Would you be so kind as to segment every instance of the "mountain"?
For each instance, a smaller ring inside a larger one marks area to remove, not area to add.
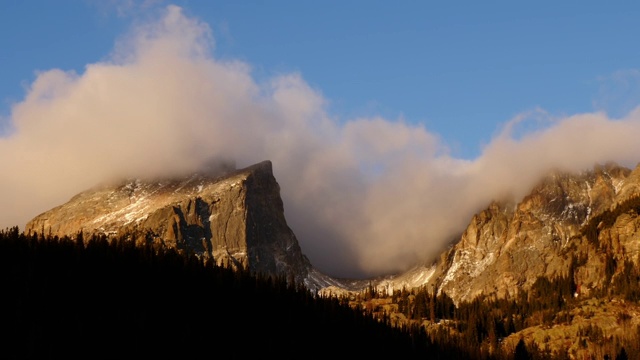
[[[125,236],[138,244],[151,244],[157,247],[174,248],[186,253],[192,252],[204,259],[211,258],[219,265],[235,268],[247,268],[252,272],[292,278],[313,291],[331,285],[343,287],[347,286],[315,269],[301,250],[295,235],[286,223],[279,185],[274,177],[271,161],[264,161],[242,169],[235,169],[235,165],[225,164],[216,166],[185,178],[150,180],[131,179],[113,184],[104,184],[80,193],[65,203],[37,216],[26,224],[25,233],[36,233],[54,236],[75,236],[81,233],[84,238],[96,234],[114,238]]]
[[[618,264],[628,260],[637,265],[640,251],[640,219],[631,205],[640,194],[640,166],[632,170],[610,163],[577,174],[558,171],[551,172],[521,201],[495,201],[474,216],[460,237],[432,263],[417,265],[406,273],[377,280],[374,285],[380,290],[390,293],[394,290],[424,286],[449,295],[456,303],[471,301],[478,296],[513,297],[520,291],[530,289],[539,276],[554,278],[567,273],[572,265],[577,267],[575,277],[583,296],[603,285],[607,260],[611,256]],[[600,223],[605,216],[612,217],[615,212],[615,218],[610,224]],[[587,233],[596,226],[599,233],[590,239]],[[617,215],[626,203],[629,211]],[[575,256],[581,257],[583,263],[575,264]]]
[[[390,316],[402,323],[419,323],[434,339],[456,339],[468,349],[478,349],[485,357],[494,354],[514,354],[525,347],[536,356],[521,358],[574,359],[640,358],[640,165],[633,170],[610,163],[579,173],[555,171],[547,175],[520,201],[494,201],[473,217],[459,238],[433,262],[418,265],[405,273],[376,280],[372,285],[383,298],[362,301],[364,307],[387,307],[379,316]],[[455,303],[455,311],[446,313],[447,301]],[[356,299],[358,294],[345,292]]]
[[[459,238],[432,263],[418,264],[405,273],[368,280],[349,280],[332,278],[315,269],[302,252],[295,236],[286,223],[279,186],[273,175],[271,161],[265,161],[242,169],[226,165],[185,178],[154,181],[128,180],[117,184],[103,185],[80,193],[66,203],[37,216],[27,223],[25,231],[61,236],[104,234],[114,238],[124,233],[138,243],[144,242],[193,252],[204,258],[212,257],[221,266],[246,267],[255,272],[292,276],[312,290],[318,290],[323,294],[344,294],[360,292],[372,283],[378,290],[392,294],[395,289],[424,287],[448,294],[456,303],[472,300],[479,295],[500,297],[516,296],[518,291],[529,289],[539,276],[553,278],[566,274],[578,254],[586,259],[575,276],[583,295],[602,285],[609,256],[622,264],[626,259],[638,263],[640,222],[636,214],[626,213],[605,229],[602,224],[593,224],[594,221],[640,196],[640,166],[633,170],[610,163],[577,174],[558,171],[551,172],[521,201],[495,201],[474,216]],[[596,242],[589,240],[586,232],[599,225]],[[606,253],[596,243],[611,242]]]
[[[266,161],[240,170],[226,166],[185,178],[154,181],[130,180],[118,184],[104,185],[80,193],[68,202],[38,216],[28,223],[25,232],[59,236],[102,234],[111,238],[124,236],[135,242],[192,252],[205,259],[212,258],[220,265],[248,268],[252,271],[291,278],[322,295],[336,295],[357,308],[365,309],[395,324],[420,325],[437,341],[460,344],[470,351],[477,348],[483,354],[515,354],[523,341],[536,354],[547,354],[549,358],[613,357],[621,353],[640,354],[640,209],[640,165],[633,170],[610,162],[579,173],[551,171],[522,200],[497,199],[473,216],[459,237],[432,262],[417,264],[405,273],[366,280],[333,279],[316,270],[302,252],[293,233],[286,223],[278,184],[273,175],[271,162]]]
[[[435,270],[434,282],[440,291],[444,291],[457,301],[470,300],[479,295],[515,296],[518,289],[529,289],[539,276],[554,278],[567,272],[572,257],[567,255],[567,250],[573,246],[581,247],[582,230],[592,217],[602,213],[624,201],[638,184],[634,181],[637,174],[631,174],[629,170],[611,164],[578,174],[554,172],[547,177],[517,204],[495,202],[486,209],[473,217],[457,244],[443,256],[443,260]],[[596,279],[584,279],[583,291],[588,290]]]

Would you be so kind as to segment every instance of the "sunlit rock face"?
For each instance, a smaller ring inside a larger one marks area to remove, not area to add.
[[[612,227],[608,227],[599,232],[599,245],[588,241],[584,235],[584,228],[592,217],[616,208],[619,204],[640,194],[640,171],[638,167],[633,171],[613,164],[607,164],[579,174],[556,172],[550,174],[519,203],[495,202],[473,217],[458,242],[442,255],[428,284],[440,292],[445,292],[457,302],[471,300],[480,295],[503,297],[516,295],[519,291],[528,289],[540,275],[552,278],[566,274],[573,258],[580,257],[586,261],[577,268],[575,278],[584,293],[602,284],[605,258],[611,249],[622,259],[632,259],[637,263],[640,221],[635,213],[619,216]],[[609,244],[606,252],[601,244]]]
[[[541,275],[550,279],[568,275],[571,268],[578,290],[576,296],[585,296],[623,274],[625,260],[640,266],[640,166],[632,170],[609,163],[578,174],[556,171],[549,174],[520,201],[494,201],[485,209],[474,215],[460,236],[431,263],[419,264],[402,274],[392,275],[370,282],[382,293],[390,294],[397,290],[423,287],[448,295],[457,303],[474,300],[477,296],[498,297],[514,297],[524,290],[528,290]],[[590,228],[596,230],[595,238],[587,236]],[[607,264],[617,264],[607,275]]]
[[[112,238],[127,234],[132,241],[193,252],[204,258],[213,258],[218,265],[247,268],[254,272],[288,276],[323,294],[336,294],[346,291],[360,291],[372,285],[382,292],[389,294],[396,290],[423,287],[446,293],[457,303],[474,299],[480,295],[501,297],[514,296],[530,287],[540,275],[550,278],[566,275],[574,262],[574,279],[582,294],[587,294],[622,272],[623,265],[607,270],[611,263],[622,264],[628,261],[638,265],[640,258],[640,167],[632,170],[609,163],[578,174],[551,172],[521,201],[495,201],[474,216],[459,237],[433,263],[417,264],[405,273],[368,280],[335,279],[325,275],[313,267],[303,254],[295,236],[286,223],[279,185],[273,175],[271,161],[266,161],[240,170],[229,167],[215,167],[206,172],[184,178],[155,181],[130,180],[114,185],[105,185],[80,193],[67,202],[36,217],[28,223],[25,231],[61,236],[104,234]],[[589,228],[596,231],[595,238],[586,236]],[[636,203],[629,211],[615,211]]]
[[[238,171],[229,167],[220,167],[184,178],[153,181],[130,180],[114,185],[101,186],[78,194],[68,202],[37,216],[26,225],[25,232],[35,232],[47,235],[75,237],[81,231],[85,239],[92,234],[105,234],[112,239],[126,233],[139,244],[147,242],[152,244],[194,253],[205,258],[212,257],[218,265],[247,268],[254,272],[283,275],[303,282],[312,289],[333,283],[330,278],[326,277],[313,268],[303,253],[294,234],[286,223],[279,185],[273,175],[271,161],[265,161]]]

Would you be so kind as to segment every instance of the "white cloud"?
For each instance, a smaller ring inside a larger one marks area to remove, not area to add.
[[[481,156],[474,161],[452,158],[441,140],[422,126],[405,123],[402,119],[366,118],[338,121],[325,111],[327,100],[298,74],[285,74],[259,84],[252,77],[250,64],[238,61],[220,61],[213,56],[213,37],[207,25],[183,14],[180,8],[169,5],[161,17],[137,27],[117,44],[110,61],[89,64],[80,75],[55,69],[38,74],[25,99],[14,106],[9,117],[15,130],[0,140],[1,189],[3,202],[0,226],[24,225],[30,218],[65,201],[78,192],[114,176],[152,176],[191,172],[215,156],[232,157],[240,167],[268,159],[273,160],[275,176],[281,186],[287,219],[312,263],[323,271],[337,276],[370,275],[402,270],[416,261],[429,260],[449,241],[463,230],[472,215],[498,196],[509,194],[524,195],[545,171],[555,168],[578,170],[593,166],[597,162],[614,161],[633,167],[639,157],[640,111],[632,112],[620,120],[612,120],[602,113],[582,114],[546,122],[533,130],[514,132],[513,126],[522,126],[521,118],[515,118],[486,146]]]

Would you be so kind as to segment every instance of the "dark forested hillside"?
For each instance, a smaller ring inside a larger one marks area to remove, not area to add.
[[[438,294],[424,287],[397,290],[390,296],[385,292],[379,292],[372,286],[361,293],[349,296],[351,304],[371,309],[374,316],[380,318],[393,318],[392,323],[396,326],[419,325],[426,329],[430,342],[455,347],[468,358],[479,359],[590,359],[640,359],[640,325],[636,322],[640,309],[640,298],[638,269],[632,262],[626,262],[616,271],[617,276],[586,296],[579,295],[579,288],[575,281],[575,273],[586,263],[586,259],[573,256],[568,273],[551,279],[543,276],[538,277],[531,289],[520,291],[517,296],[502,298],[481,295],[470,301],[465,301],[455,305],[452,299],[444,292]]]
[[[158,251],[148,247],[136,247],[130,241],[120,240],[109,241],[105,238],[75,239],[26,235],[13,228],[0,232],[0,285],[2,289],[1,323],[3,335],[0,348],[0,358],[102,358],[176,356],[180,358],[225,356],[244,358],[250,355],[274,355],[286,358],[342,354],[347,355],[391,355],[409,358],[423,358],[428,354],[452,355],[427,341],[423,332],[394,328],[360,310],[352,308],[336,299],[327,299],[316,296],[301,286],[289,283],[284,279],[261,278],[242,271],[234,271],[201,261],[194,256],[181,255],[172,250]]]
[[[392,314],[371,306],[373,299],[383,297],[372,288],[358,301],[336,297],[321,297],[285,278],[266,278],[244,271],[231,270],[172,250],[137,246],[124,238],[112,240],[96,236],[89,238],[48,237],[21,233],[16,227],[0,232],[0,324],[3,335],[0,342],[0,358],[104,358],[172,356],[183,358],[226,356],[236,358],[260,355],[284,358],[352,356],[389,356],[393,358],[510,360],[572,358],[568,348],[576,343],[586,349],[597,349],[591,359],[635,357],[640,351],[637,341],[640,336],[631,334],[623,338],[608,335],[597,325],[577,325],[576,335],[566,335],[567,348],[552,350],[521,341],[506,349],[497,345],[533,326],[552,330],[557,327],[568,334],[572,331],[567,325],[576,319],[595,315],[583,300],[573,298],[576,287],[571,273],[556,279],[539,278],[531,290],[511,299],[480,298],[457,305],[445,294],[436,295],[423,288],[396,292],[391,300],[397,307],[396,312],[409,320],[400,324],[391,320]],[[621,284],[599,293],[613,299],[626,298],[625,312],[618,312],[617,319],[620,325],[640,334],[640,329],[629,325],[638,293],[627,294]],[[583,261],[576,258],[571,262],[578,266]],[[625,278],[638,278],[634,273]]]

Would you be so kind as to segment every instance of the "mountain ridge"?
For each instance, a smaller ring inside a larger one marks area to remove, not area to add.
[[[279,187],[273,175],[271,162],[267,160],[242,169],[226,166],[211,167],[217,170],[172,181],[163,180],[154,185],[137,180],[82,192],[66,203],[37,216],[28,223],[26,230],[57,235],[75,235],[79,230],[113,235],[119,231],[137,234],[135,241],[150,241],[157,245],[191,249],[226,266],[254,266],[254,270],[293,274],[310,288],[323,294],[352,293],[361,291],[371,285],[390,294],[402,288],[428,287],[448,294],[455,302],[468,301],[479,295],[514,296],[512,289],[528,289],[539,275],[554,277],[566,271],[570,263],[561,251],[582,236],[584,227],[590,219],[640,194],[640,166],[632,170],[613,163],[597,164],[591,169],[576,173],[555,170],[543,177],[533,189],[517,203],[512,200],[494,201],[471,218],[465,230],[432,262],[415,264],[406,272],[369,279],[342,279],[329,276],[314,268],[303,254],[293,233],[286,223]],[[150,206],[146,201],[153,194],[155,205],[160,210],[147,214]],[[260,237],[266,234],[276,246],[261,246]],[[103,213],[98,216],[95,201],[105,201]],[[82,202],[90,204],[80,214],[75,210]],[[238,239],[250,239],[251,246],[240,244]],[[207,193],[218,194],[208,198],[200,196]],[[244,214],[247,204],[252,210]]]
[[[627,329],[640,329],[639,315],[640,285],[640,165],[632,169],[609,163],[576,173],[555,170],[547,174],[520,200],[493,201],[474,215],[458,237],[433,261],[416,264],[403,273],[368,279],[341,279],[330,277],[315,269],[302,252],[293,233],[286,224],[278,185],[273,176],[271,161],[266,161],[244,169],[232,170],[213,179],[204,180],[195,175],[181,182],[154,185],[133,181],[80,193],[68,202],[34,218],[26,231],[72,235],[89,229],[86,224],[107,234],[115,229],[125,229],[131,240],[180,249],[201,251],[201,258],[211,257],[220,265],[249,267],[254,271],[280,276],[289,276],[324,297],[336,297],[400,326],[419,325],[436,338],[445,332],[491,352],[499,347],[511,354],[521,341],[549,353],[570,354],[571,359],[590,354],[614,354],[638,339]],[[102,214],[95,204],[105,202]],[[627,347],[636,355],[640,349]],[[450,312],[454,305],[460,312]]]
[[[254,272],[294,278],[313,290],[321,287],[339,284],[336,280],[315,269],[301,250],[295,236],[286,223],[279,185],[274,178],[271,161],[266,160],[241,169],[230,166],[219,166],[216,170],[193,174],[188,177],[147,181],[132,179],[110,184],[102,184],[77,194],[67,202],[37,216],[27,223],[25,233],[33,232],[56,236],[75,236],[81,231],[85,238],[94,234],[105,235],[112,238],[125,234],[138,245],[147,243],[194,253],[204,259],[212,258],[218,265],[235,268],[247,268]]]
[[[375,285],[380,291],[392,292],[408,286],[434,288],[439,292],[445,292],[457,302],[470,301],[478,295],[515,296],[513,289],[528,289],[539,275],[553,277],[564,273],[570,264],[562,250],[582,238],[584,227],[590,219],[640,195],[640,166],[632,170],[610,162],[579,173],[552,171],[520,201],[494,201],[472,217],[462,235],[440,254],[435,261],[416,265],[405,273],[379,280]],[[635,230],[629,236],[640,236]]]

